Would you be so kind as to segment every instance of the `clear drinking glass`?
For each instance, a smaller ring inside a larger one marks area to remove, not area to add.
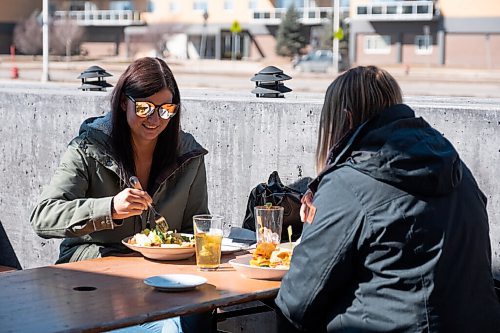
[[[223,223],[223,237],[228,238],[231,232],[232,225],[231,221],[224,220]]]
[[[199,270],[208,271],[217,270],[220,264],[221,252],[221,246],[223,235],[223,217],[219,215],[195,215],[193,218],[193,224],[194,230],[197,266]]]
[[[283,216],[284,208],[279,206],[256,206],[254,209],[256,232],[257,243],[263,242],[268,243],[279,244],[281,239]]]

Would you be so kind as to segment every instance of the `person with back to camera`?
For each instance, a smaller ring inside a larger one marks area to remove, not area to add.
[[[208,200],[204,156],[207,152],[191,135],[180,130],[181,99],[176,81],[170,69],[163,60],[148,57],[139,59],[132,63],[120,77],[111,95],[111,111],[103,116],[87,119],[81,126],[79,136],[71,141],[49,186],[44,189],[40,201],[31,215],[31,223],[36,233],[43,238],[65,238],[61,244],[58,264],[131,252],[120,243],[122,239],[142,231],[153,216],[148,210],[148,204],[153,203],[162,216],[166,217],[170,230],[189,233],[193,231],[192,215],[208,213]],[[134,189],[128,181],[134,175],[138,177],[144,190]],[[162,322],[152,325],[143,325],[161,330]],[[173,326],[181,326],[177,321]]]
[[[336,78],[327,90],[321,114],[317,151],[318,176],[310,185],[310,191],[303,199],[301,218],[306,222],[300,244],[295,247],[290,269],[283,280],[276,301],[278,308],[278,330],[285,332],[300,331],[315,332],[500,332],[500,306],[494,291],[486,199],[472,175],[450,142],[421,118],[415,117],[414,111],[402,102],[401,89],[393,77],[386,71],[373,66],[353,68]]]

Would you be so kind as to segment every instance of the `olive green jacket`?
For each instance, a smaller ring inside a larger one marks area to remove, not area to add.
[[[81,260],[109,255],[117,252],[127,252],[126,248],[121,245],[121,240],[143,230],[152,214],[147,211],[140,215],[121,220],[112,220],[112,198],[127,186],[128,181],[120,177],[117,163],[111,152],[110,141],[111,117],[109,112],[107,115],[86,120],[81,126],[79,136],[71,141],[49,185],[44,189],[40,200],[31,215],[31,223],[36,233],[42,238],[65,238],[61,245],[61,251],[58,263]],[[162,172],[152,185],[149,191],[156,209],[167,219],[170,229],[184,232],[192,232],[192,215],[208,213],[208,200],[204,156],[207,152],[189,133],[180,132],[179,153],[175,164]]]

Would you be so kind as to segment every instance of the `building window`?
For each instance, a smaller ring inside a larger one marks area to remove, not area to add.
[[[178,1],[170,1],[169,6],[169,10],[171,13],[175,13],[180,11],[180,5]]]
[[[378,15],[382,14],[382,6],[373,6],[372,9],[372,14],[374,15]]]
[[[367,54],[389,54],[391,50],[391,37],[388,35],[373,35],[369,36],[364,36],[364,52]]]
[[[249,9],[252,10],[256,10],[258,7],[258,0],[249,0]]]
[[[203,12],[208,11],[208,4],[206,0],[205,1],[201,0],[198,0],[193,2],[193,10],[198,11],[199,11]]]
[[[418,54],[431,54],[432,52],[432,36],[428,35],[417,35],[415,38],[415,53]]]
[[[275,8],[288,8],[293,5],[294,5],[296,9],[299,8],[303,8],[304,6],[304,0],[277,0]]]
[[[149,0],[147,3],[147,12],[154,12],[155,10],[155,3],[154,5],[153,1]]]
[[[81,11],[88,10],[87,8],[88,6],[86,2],[84,1],[74,1],[70,3],[69,6],[68,10],[71,11]]]
[[[393,15],[397,14],[397,6],[393,5],[388,5],[386,8],[386,12],[387,14],[391,14]]]
[[[364,6],[358,6],[357,9],[357,14],[360,15],[367,15],[368,13],[368,7]]]
[[[133,7],[130,1],[111,1],[109,5],[110,10],[132,10],[133,8]]]
[[[224,10],[228,11],[232,11],[234,8],[234,1],[232,0],[225,0],[224,3]]]
[[[413,14],[413,6],[411,5],[403,5],[402,8],[402,13],[405,14]]]
[[[431,7],[428,5],[418,5],[417,8],[417,13],[420,14],[427,14],[431,13]]]

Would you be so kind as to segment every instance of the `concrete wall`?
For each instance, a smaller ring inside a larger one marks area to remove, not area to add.
[[[265,181],[272,170],[278,170],[284,181],[291,182],[303,176],[314,176],[314,156],[318,123],[323,95],[288,94],[285,99],[258,99],[248,93],[229,93],[201,90],[182,91],[184,106],[182,120],[183,128],[191,133],[210,151],[206,158],[211,212],[223,214],[235,226],[242,225],[248,193],[257,183]],[[49,181],[69,140],[75,136],[83,119],[106,112],[108,108],[108,93],[79,92],[74,86],[49,86],[0,87],[0,183],[3,189],[0,193],[0,218],[22,266],[26,268],[52,264],[58,256],[58,240],[44,240],[35,235],[29,223],[30,212],[43,188]],[[500,100],[488,100],[457,98],[410,97],[405,101],[447,137],[455,146],[476,177],[481,188],[488,197],[495,274],[500,277],[500,167]]]

